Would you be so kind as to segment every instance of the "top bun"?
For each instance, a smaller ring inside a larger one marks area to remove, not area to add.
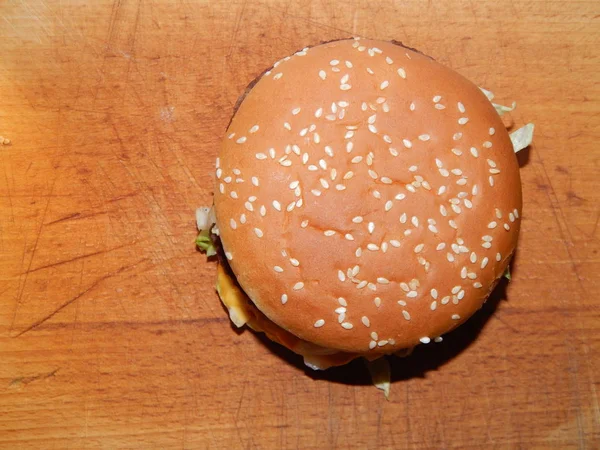
[[[429,341],[458,326],[479,309],[506,268],[515,247],[520,227],[521,191],[518,165],[508,134],[493,106],[476,86],[452,70],[419,53],[390,42],[350,39],[326,43],[301,51],[276,63],[247,93],[231,122],[217,163],[215,207],[223,248],[238,282],[258,308],[272,321],[300,338],[331,349],[369,354],[388,353]]]

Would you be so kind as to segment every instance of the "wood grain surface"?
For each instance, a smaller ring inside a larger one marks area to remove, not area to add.
[[[596,1],[479,0],[378,2],[321,0],[285,1],[160,1],[156,0],[34,1],[0,1],[0,134],[12,142],[0,149],[0,449],[185,448],[242,449],[427,449],[600,449],[600,253],[600,148],[600,4]],[[389,402],[371,385],[361,362],[319,374],[304,368],[300,359],[249,332],[235,333],[214,291],[215,266],[194,249],[196,207],[211,202],[213,160],[236,100],[248,82],[272,62],[306,45],[352,35],[399,40],[430,55],[520,107],[506,119],[519,126],[529,121],[536,123],[535,143],[521,158],[525,205],[521,237],[511,284],[503,283],[478,315],[439,344],[422,346],[411,357],[393,362],[394,381]]]

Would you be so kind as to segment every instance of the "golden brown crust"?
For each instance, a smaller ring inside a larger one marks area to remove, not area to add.
[[[298,337],[321,346],[352,352],[392,353],[439,336],[463,322],[479,308],[503,272],[516,245],[520,221],[521,193],[518,166],[508,135],[497,114],[479,89],[460,75],[422,55],[387,42],[344,40],[317,46],[283,60],[257,82],[241,104],[227,132],[218,163],[215,205],[222,242],[237,280],[255,304],[269,319]]]

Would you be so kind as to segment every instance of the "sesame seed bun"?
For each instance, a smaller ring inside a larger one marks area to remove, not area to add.
[[[516,245],[520,225],[521,189],[518,165],[508,134],[497,113],[480,89],[462,76],[416,51],[388,42],[348,39],[319,45],[285,58],[264,74],[246,94],[230,124],[217,162],[215,208],[222,245],[236,280],[259,310],[274,323],[301,339],[330,349],[370,355],[389,353],[431,341],[461,324],[479,309],[504,272]]]

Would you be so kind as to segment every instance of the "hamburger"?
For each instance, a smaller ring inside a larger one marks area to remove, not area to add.
[[[493,95],[429,57],[398,43],[354,38],[320,44],[283,58],[252,82],[236,106],[216,161],[214,207],[198,209],[198,246],[218,259],[217,291],[235,326],[247,326],[302,356],[307,366],[322,370],[363,357],[385,373],[380,357],[391,354],[406,355],[417,345],[442,341],[442,336],[463,323],[480,308],[507,269],[517,244],[522,210],[521,184],[515,152],[531,143],[533,124],[509,135],[499,115],[514,108],[491,103]]]

